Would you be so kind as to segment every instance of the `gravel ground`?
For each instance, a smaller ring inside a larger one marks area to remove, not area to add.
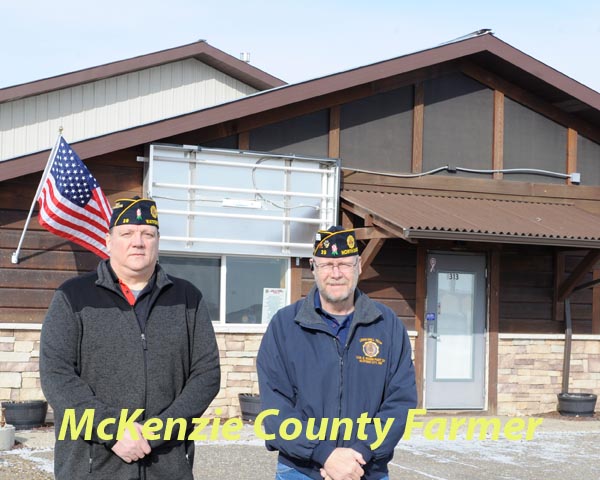
[[[27,479],[30,480],[45,480],[54,479],[53,475],[44,472],[40,470],[33,464],[29,461],[18,457],[14,457],[9,460],[4,459],[0,460],[0,479],[5,480]]]
[[[54,478],[52,471],[52,463],[53,453],[52,448],[48,447],[38,448],[26,448],[22,445],[18,444],[9,452],[0,451],[0,480],[50,480]],[[16,437],[21,437],[19,431]]]
[[[532,441],[511,441],[504,439],[467,440],[463,435],[452,441],[429,440],[417,431],[409,441],[400,441],[390,468],[390,480],[563,480],[567,478],[600,479],[600,418],[569,418],[551,414],[545,416]],[[196,480],[255,480],[274,479],[277,452],[268,452],[260,439],[255,437],[253,425],[245,425],[240,439],[234,442],[222,440],[207,442],[198,442],[194,470]],[[53,432],[51,428],[17,432],[17,445],[10,451],[0,451],[0,480],[52,480]],[[434,419],[434,415],[428,415],[424,421]],[[503,424],[510,418],[502,418]]]

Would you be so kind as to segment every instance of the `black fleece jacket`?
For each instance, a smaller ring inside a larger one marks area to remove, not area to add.
[[[93,479],[192,479],[193,441],[176,440],[179,432],[176,428],[169,442],[163,438],[150,441],[152,453],[142,460],[127,464],[110,450],[116,441],[98,437],[97,427],[102,420],[115,417],[118,422],[123,410],[144,409],[144,415],[138,419],[139,424],[150,418],[157,418],[166,423],[167,419],[185,419],[189,428],[193,427],[190,419],[201,416],[219,390],[220,378],[219,357],[214,332],[202,294],[191,283],[168,275],[157,265],[156,282],[151,293],[145,330],[141,331],[134,309],[124,297],[107,261],[102,261],[96,271],[67,281],[55,293],[42,328],[40,358],[41,388],[55,412],[56,434],[58,438],[66,408],[73,409],[78,422],[86,410],[93,411],[92,439],[84,440],[85,429],[76,440],[57,440],[55,450],[55,475],[58,480],[86,478]],[[107,435],[116,434],[117,424],[104,424]]]

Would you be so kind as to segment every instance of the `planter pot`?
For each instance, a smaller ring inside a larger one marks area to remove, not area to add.
[[[18,430],[30,429],[44,426],[48,405],[45,400],[31,400],[33,401],[13,402],[2,402],[2,406],[5,410],[5,418],[7,423],[14,426]]]
[[[593,416],[594,414],[597,396],[593,394],[575,393],[558,393],[558,411],[561,415],[568,416]]]
[[[239,399],[241,412],[242,416],[242,420],[250,421],[254,421],[261,410],[260,401],[260,396],[256,394],[239,394],[238,397]]]
[[[3,427],[0,427],[0,451],[6,450],[10,450],[13,446],[15,442],[15,427],[7,424]]]

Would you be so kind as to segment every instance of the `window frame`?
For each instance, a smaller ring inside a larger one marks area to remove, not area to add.
[[[341,172],[340,160],[335,158],[277,154],[262,152],[207,148],[199,146],[153,143],[148,146],[148,157],[142,157],[145,163],[144,188],[145,194],[156,201],[159,214],[167,224],[175,218],[187,218],[185,226],[179,225],[162,232],[163,244],[171,251],[208,255],[218,254],[275,257],[307,257],[312,253],[313,232],[335,223],[339,212]],[[277,232],[277,238],[265,238],[265,234],[251,239],[241,238],[228,232],[211,232],[202,226],[201,218],[211,219],[215,222],[260,222],[276,226],[268,232]],[[197,173],[197,168],[211,167],[243,172],[251,183],[253,188],[224,185],[208,185],[209,179]],[[160,163],[187,164],[190,169],[188,178],[177,179],[177,183],[163,183],[156,177]],[[257,186],[253,176],[255,171],[278,172],[283,176],[277,181],[285,184]],[[311,187],[318,185],[318,192],[295,188],[292,173],[303,176],[308,175],[316,176],[317,180],[310,183]],[[295,213],[296,208],[313,208],[317,213],[314,217]],[[168,189],[185,192],[185,197],[178,198],[167,196]],[[218,211],[206,211],[205,202],[214,202]],[[197,197],[196,192],[211,192],[214,198]],[[185,207],[173,208],[172,202],[184,202]],[[278,163],[278,165],[261,165],[264,160]],[[292,199],[299,200],[300,204],[286,205]],[[301,233],[295,232],[300,238],[294,238],[295,229],[305,230]],[[202,231],[203,236],[196,236],[193,231]],[[276,202],[266,198],[272,195],[277,198]],[[263,205],[273,205],[273,208],[263,208]],[[301,199],[306,199],[305,205]]]
[[[192,261],[196,258],[201,258],[218,259],[220,263],[219,268],[219,319],[211,319],[213,327],[216,333],[264,333],[270,323],[259,323],[255,324],[239,323],[226,323],[227,311],[227,277],[228,273],[227,258],[232,257],[252,258],[256,260],[265,259],[269,259],[282,260],[286,261],[286,270],[284,276],[286,294],[284,304],[288,306],[291,302],[291,282],[292,278],[291,271],[291,257],[281,256],[234,255],[234,254],[213,255],[209,254],[190,254],[183,252],[159,249],[159,261],[161,256],[185,258]]]

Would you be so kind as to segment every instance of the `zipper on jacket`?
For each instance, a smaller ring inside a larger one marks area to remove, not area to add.
[[[147,360],[147,342],[145,334],[145,331],[141,333],[141,338],[143,350],[144,366],[144,412],[141,418],[145,420],[146,416],[147,400],[148,389]],[[146,462],[140,462],[140,468],[141,478],[144,480],[146,479]]]
[[[145,332],[141,332],[141,338],[143,351],[144,371],[144,412],[142,415],[142,419],[145,420],[146,418],[147,399],[148,391],[148,375],[147,368],[148,370],[147,361],[147,353],[148,349],[147,344],[147,340],[145,334]]]
[[[91,442],[89,445],[89,463],[88,467],[89,467],[88,473],[92,473],[93,454],[93,445]]]
[[[147,368],[147,350],[148,352],[147,339],[145,333],[145,328],[142,332],[140,325],[140,338],[142,346],[143,351],[144,373],[144,402],[143,409],[144,411],[141,417],[142,420],[145,420],[146,416],[147,403],[148,386],[147,388],[148,381]],[[142,461],[138,461],[138,474],[141,479],[144,480],[146,479],[146,464]],[[137,316],[134,308],[132,305],[132,309],[137,323]],[[146,322],[149,320],[146,318]]]
[[[342,404],[343,392],[344,376],[343,372],[344,362],[344,356],[343,348],[340,354],[340,347],[341,345],[337,337],[333,337],[334,344],[339,357],[339,365],[340,369],[339,374],[339,381],[338,404],[338,413],[337,417],[342,419]],[[340,435],[337,435],[336,442],[336,447],[340,447]]]

